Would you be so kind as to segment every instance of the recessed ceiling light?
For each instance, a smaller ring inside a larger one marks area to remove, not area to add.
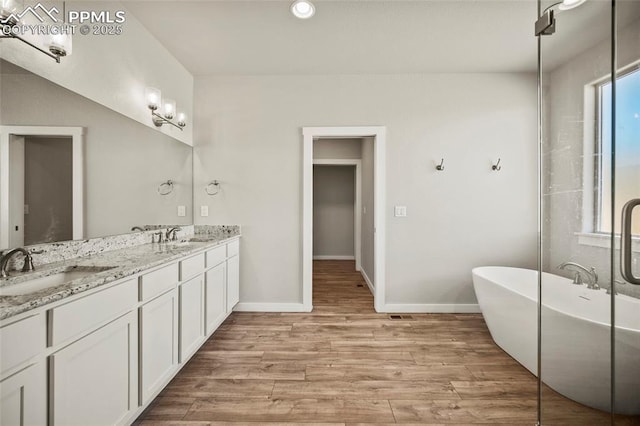
[[[312,17],[315,13],[315,7],[310,1],[306,0],[297,0],[292,3],[290,10],[292,14],[298,18],[303,19],[307,19]]]
[[[569,10],[577,7],[581,5],[587,1],[585,0],[563,0],[559,7],[560,10]]]

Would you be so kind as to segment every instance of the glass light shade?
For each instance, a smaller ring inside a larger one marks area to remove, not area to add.
[[[182,127],[184,127],[186,124],[187,116],[186,114],[181,112],[177,116],[177,124]]]
[[[301,19],[307,19],[311,17],[315,14],[315,7],[310,1],[306,0],[295,0],[292,4],[290,9],[293,15]]]
[[[15,25],[19,22],[19,18],[17,16],[18,13],[22,12],[25,3],[21,0],[0,0],[0,20],[4,22],[9,25]]]
[[[154,111],[160,107],[162,99],[161,96],[161,92],[158,88],[148,87],[145,90],[145,97],[147,104],[148,108]]]
[[[585,0],[563,0],[559,7],[557,7],[561,10],[569,10],[577,7],[581,5],[587,1]]]
[[[69,34],[55,34],[50,37],[48,48],[50,52],[56,55],[61,56],[69,56],[72,52],[72,36]]]
[[[175,115],[176,111],[176,104],[175,100],[169,99],[165,99],[164,106],[164,117],[168,119],[172,119]]]

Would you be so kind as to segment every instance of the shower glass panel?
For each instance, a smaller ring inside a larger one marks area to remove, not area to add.
[[[615,299],[614,315],[615,329],[613,338],[614,380],[613,384],[614,398],[615,424],[625,424],[628,417],[632,417],[635,424],[640,424],[640,284],[640,226],[640,194],[640,2],[632,0],[618,0],[615,7],[617,20],[614,30],[616,53],[616,83],[614,89],[610,83],[604,90],[606,97],[613,96],[615,131],[613,135],[615,154],[612,175],[616,178],[611,184],[612,199],[606,200],[611,204],[609,209],[616,245],[624,244],[624,240],[631,242],[629,250],[613,250],[613,280]],[[622,216],[625,204],[629,211],[628,235],[622,231]],[[628,269],[621,268],[626,259]],[[631,210],[633,204],[638,205]]]
[[[640,287],[625,281],[620,269],[621,218],[623,207],[630,199],[640,198],[640,70],[640,2],[633,0],[567,0],[563,2],[539,0],[539,16],[537,31],[547,27],[540,39],[541,87],[541,162],[540,339],[540,424],[607,424],[640,421]],[[630,251],[632,272],[639,276],[638,241],[634,240]],[[640,234],[640,205],[632,214],[632,233]]]

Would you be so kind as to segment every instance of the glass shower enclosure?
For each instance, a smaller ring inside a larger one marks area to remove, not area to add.
[[[536,31],[538,37],[540,202],[539,223],[539,290],[538,294],[539,346],[538,382],[539,390],[538,418],[541,425],[640,424],[640,256],[640,0],[580,0],[548,1],[538,0]]]

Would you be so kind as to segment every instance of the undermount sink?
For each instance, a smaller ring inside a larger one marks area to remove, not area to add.
[[[105,267],[94,267],[72,266],[56,273],[40,277],[14,284],[0,286],[0,296],[19,296],[39,291],[48,288],[58,286],[83,277],[105,271],[114,268],[113,266]]]

